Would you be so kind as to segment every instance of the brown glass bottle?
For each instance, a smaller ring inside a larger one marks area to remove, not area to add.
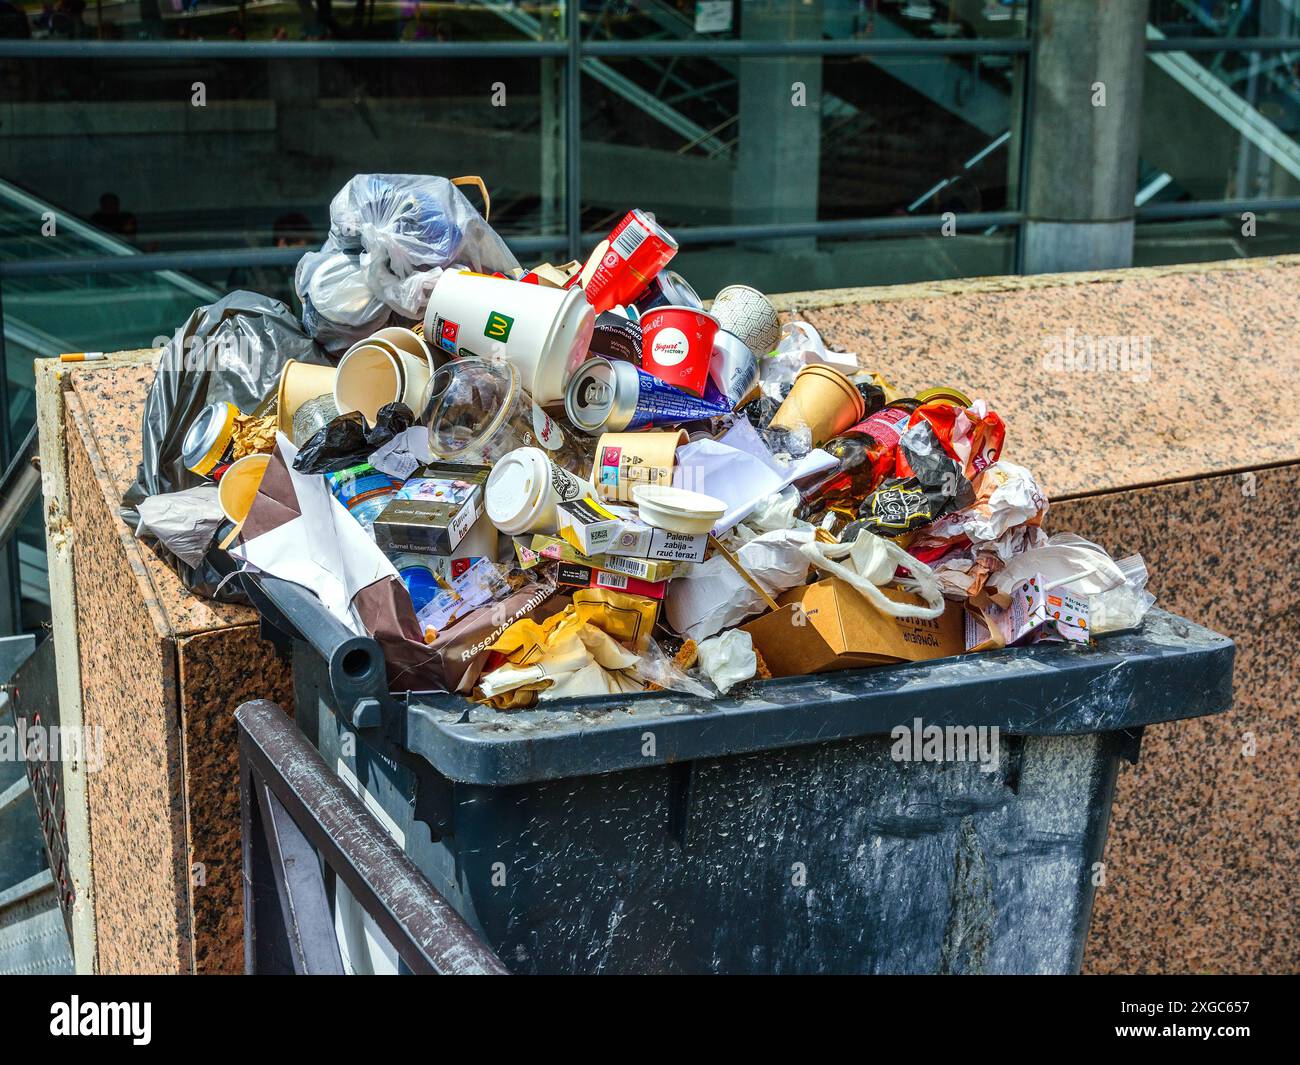
[[[838,466],[806,483],[799,483],[800,501],[798,516],[806,519],[833,507],[856,509],[863,499],[884,479],[894,475],[898,440],[907,425],[910,414],[906,400],[885,407],[823,445],[823,449],[840,461]]]

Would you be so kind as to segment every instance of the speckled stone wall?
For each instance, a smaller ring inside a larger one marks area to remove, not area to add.
[[[100,972],[242,972],[242,912],[237,734],[232,713],[241,702],[258,697],[274,699],[292,713],[292,683],[289,669],[257,635],[257,617],[251,608],[209,602],[187,593],[171,568],[135,538],[117,515],[117,505],[139,462],[141,409],[153,374],[151,366],[122,363],[81,367],[69,374],[67,438],[71,470],[79,635],[88,722],[104,724],[109,737],[105,768],[91,780],[90,806]]]
[[[990,401],[1008,423],[1006,457],[1035,471],[1053,496],[1048,531],[1077,531],[1120,553],[1142,552],[1153,572],[1152,586],[1162,605],[1230,636],[1237,642],[1236,705],[1227,715],[1147,730],[1139,765],[1121,772],[1106,855],[1107,882],[1098,892],[1085,963],[1088,972],[1294,972],[1300,965],[1295,916],[1300,910],[1300,772],[1297,768],[1297,690],[1300,686],[1300,574],[1294,547],[1300,528],[1300,316],[1300,257],[1088,274],[998,278],[784,296],[778,304],[815,324],[833,348],[850,351],[907,390],[948,383]],[[1151,352],[1147,372],[1069,370],[1052,362],[1053,343],[1081,337],[1134,337]],[[1254,757],[1242,754],[1252,736]]]
[[[1161,605],[1235,638],[1234,705],[1230,713],[1148,729],[1138,765],[1120,770],[1106,855],[1106,882],[1098,889],[1084,969],[1090,972],[1295,972],[1300,961],[1300,938],[1293,918],[1300,909],[1300,708],[1297,704],[1300,574],[1291,551],[1300,538],[1300,464],[1062,501],[1052,515],[1052,529],[1073,529],[1120,553],[1141,552],[1152,572],[1151,586]]]

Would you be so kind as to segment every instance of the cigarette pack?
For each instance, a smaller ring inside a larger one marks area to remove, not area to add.
[[[623,520],[590,496],[558,504],[556,509],[559,535],[582,553],[589,556],[604,552],[623,528]]]
[[[601,554],[588,557],[563,538],[534,533],[528,546],[516,541],[516,552],[521,568],[528,569],[546,559],[575,563],[651,582],[665,581],[673,576],[678,566],[671,561]]]
[[[659,600],[664,598],[667,581],[650,582],[578,563],[562,562],[556,567],[555,578],[557,586],[575,588],[602,588],[620,591]]]
[[[375,543],[385,551],[411,551],[450,556],[478,519],[482,509],[483,488],[491,469],[485,466],[445,463],[435,463],[423,468],[405,482],[374,522]]]
[[[692,534],[677,533],[648,525],[640,521],[631,509],[619,507],[610,507],[606,509],[621,520],[622,525],[618,532],[602,549],[609,556],[628,556],[681,563],[700,563],[704,561],[708,538],[708,533]]]

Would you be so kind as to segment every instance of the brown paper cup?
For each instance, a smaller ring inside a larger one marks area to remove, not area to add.
[[[289,360],[282,369],[277,394],[277,428],[288,436],[291,432],[293,417],[299,408],[309,400],[324,394],[332,394],[336,371],[332,366],[318,365]]]
[[[640,484],[671,484],[676,460],[675,451],[689,439],[684,429],[673,432],[644,432],[603,434],[598,441],[591,480],[606,501],[632,502],[631,488]]]
[[[769,427],[794,430],[805,424],[812,430],[812,446],[817,447],[862,420],[866,408],[862,396],[846,376],[829,366],[818,363],[804,367],[797,375],[792,389],[771,421]]]
[[[218,486],[218,500],[225,517],[236,524],[241,523],[247,517],[271,458],[269,454],[260,453],[244,457],[231,464],[222,476]]]

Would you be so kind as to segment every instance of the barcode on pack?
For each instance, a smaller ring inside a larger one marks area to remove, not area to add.
[[[610,572],[600,572],[597,581],[598,586],[613,589],[626,589],[628,582],[628,578],[621,574]]]
[[[633,218],[628,224],[612,241],[612,247],[624,259],[630,258],[647,236],[647,232]]]

